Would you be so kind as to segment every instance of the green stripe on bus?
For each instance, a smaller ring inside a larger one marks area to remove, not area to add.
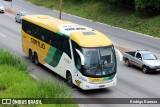
[[[51,63],[49,63],[51,66],[56,67],[60,61],[61,57],[63,53],[63,52],[57,49]]]
[[[48,53],[44,61],[49,64],[50,63],[51,63],[55,54],[57,49],[51,46],[50,47]]]
[[[103,78],[103,80],[108,80],[113,79],[115,75],[114,75],[107,77]]]
[[[60,60],[63,53],[63,52],[51,46],[49,49],[48,53],[44,61],[53,67],[56,67],[58,64]]]

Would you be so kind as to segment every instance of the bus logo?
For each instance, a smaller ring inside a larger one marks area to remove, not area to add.
[[[39,48],[45,49],[45,45],[39,41],[35,39],[31,38],[31,43],[36,44],[34,45],[41,47]]]

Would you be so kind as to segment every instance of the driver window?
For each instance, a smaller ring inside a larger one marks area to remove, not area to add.
[[[78,70],[82,69],[81,68],[81,61],[80,57],[77,57],[77,59],[75,63]]]
[[[136,58],[138,59],[142,59],[141,54],[139,53],[137,53]]]

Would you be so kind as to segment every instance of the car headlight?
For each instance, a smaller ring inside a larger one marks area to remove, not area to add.
[[[23,16],[21,16],[20,18],[22,21]]]
[[[0,9],[3,10],[5,10],[5,8],[1,7]]]
[[[154,67],[160,69],[160,64],[159,66],[156,66]]]

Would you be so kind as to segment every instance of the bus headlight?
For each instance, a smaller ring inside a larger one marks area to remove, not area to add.
[[[87,78],[83,76],[81,77],[80,78],[80,79],[86,82],[87,82]]]

